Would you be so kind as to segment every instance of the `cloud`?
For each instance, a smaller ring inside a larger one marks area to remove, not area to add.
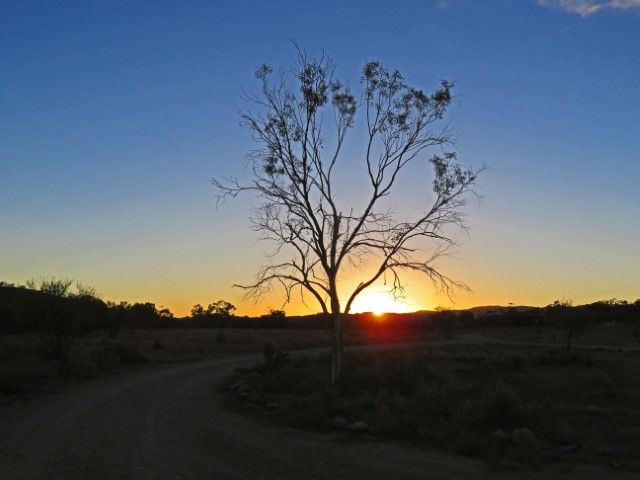
[[[470,4],[470,0],[437,0],[436,5],[437,9],[447,9]]]
[[[613,10],[621,10],[623,11],[635,9],[640,9],[640,0],[551,0],[536,0],[538,5],[564,11],[586,17],[606,9]]]

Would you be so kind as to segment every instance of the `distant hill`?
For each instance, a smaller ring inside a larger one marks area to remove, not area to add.
[[[487,306],[478,306],[465,309],[451,309],[453,313],[471,312],[476,316],[481,316],[489,314],[499,314],[505,312],[506,309],[511,309],[517,313],[540,309],[540,307],[526,306],[511,306],[489,305]],[[435,313],[435,310],[419,310],[414,312],[398,313],[385,313],[386,316],[391,316],[401,318],[411,318],[422,315],[429,315]],[[308,320],[315,317],[319,319],[323,317],[323,315],[319,313],[315,314],[301,315],[294,315],[287,317],[289,320],[300,321]],[[348,314],[351,316],[357,317],[368,316],[372,317],[377,316],[372,312],[360,312]]]
[[[517,312],[522,312],[532,310],[536,310],[540,307],[526,306],[501,306],[494,305],[490,306],[478,306],[463,310],[458,311],[469,311],[475,314],[485,315],[491,313],[501,313],[507,309],[511,309]]]

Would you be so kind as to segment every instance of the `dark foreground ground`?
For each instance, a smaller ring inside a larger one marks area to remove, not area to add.
[[[262,359],[260,355],[244,355],[168,365],[150,366],[61,389],[58,393],[42,394],[4,403],[0,408],[0,470],[2,479],[249,479],[462,479],[506,478],[509,474],[488,471],[484,463],[441,452],[344,433],[320,434],[270,426],[218,407],[217,388],[236,368],[249,366]],[[542,471],[519,471],[518,478],[572,479],[637,478],[637,474],[596,466],[553,465]]]

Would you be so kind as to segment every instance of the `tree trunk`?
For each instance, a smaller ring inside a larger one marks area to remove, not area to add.
[[[571,348],[571,343],[573,335],[573,330],[571,329],[569,329],[567,333],[566,346],[566,351],[569,352],[570,352]]]
[[[332,354],[332,361],[331,382],[333,386],[337,385],[340,382],[342,374],[343,354],[342,331],[342,316],[339,311],[332,313],[333,329]]]

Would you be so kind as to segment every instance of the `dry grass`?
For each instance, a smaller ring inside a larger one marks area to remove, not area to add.
[[[268,342],[280,349],[314,348],[329,345],[329,336],[327,332],[316,330],[259,330],[237,329],[162,329],[148,330],[122,331],[117,338],[109,338],[106,332],[98,331],[77,339],[69,364],[64,368],[61,379],[61,369],[56,361],[47,358],[42,337],[34,334],[24,335],[0,335],[0,395],[12,396],[34,393],[56,389],[66,382],[74,382],[97,378],[118,370],[134,368],[141,363],[154,364],[180,362],[248,353],[261,353]]]
[[[346,364],[344,384],[337,391],[330,388],[328,357],[312,360],[294,358],[276,368],[257,367],[258,376],[250,372],[245,378],[252,392],[229,402],[250,412],[263,412],[264,418],[301,427],[332,431],[332,418],[343,417],[350,423],[364,420],[376,437],[415,441],[469,455],[483,457],[494,467],[511,468],[522,462],[539,466],[553,462],[584,464],[596,463],[633,471],[640,470],[640,358],[640,352],[591,349],[566,352],[560,348],[492,345],[423,347],[416,349],[350,355]],[[495,435],[498,430],[511,431],[522,428],[530,429],[535,435],[535,443],[522,447]],[[500,333],[518,341],[529,341],[525,331],[500,329]],[[616,337],[597,336],[591,332],[596,345],[615,346]]]

